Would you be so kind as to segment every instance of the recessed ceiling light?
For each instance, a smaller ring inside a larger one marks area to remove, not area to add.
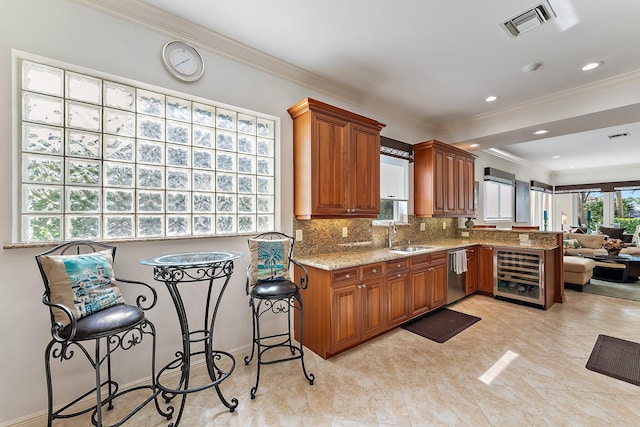
[[[533,62],[535,63],[528,64],[521,68],[521,71],[525,73],[531,73],[536,71],[540,69],[543,65],[543,63],[539,62]]]
[[[540,135],[548,133],[549,131],[545,129],[542,129],[538,130],[532,133],[535,135]]]
[[[476,143],[472,143],[474,144],[470,144],[470,147],[475,148],[473,147],[477,147],[480,145]]]
[[[585,65],[580,69],[583,71],[590,71],[595,69],[599,67],[604,64],[604,61],[600,61],[596,62],[592,62]]]
[[[560,158],[560,155],[555,155],[551,157],[554,159]]]
[[[493,96],[489,96],[486,98],[485,99],[486,102],[493,102],[497,100],[498,98],[497,96],[491,95]]]

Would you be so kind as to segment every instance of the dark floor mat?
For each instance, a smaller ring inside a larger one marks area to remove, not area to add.
[[[415,320],[402,326],[402,328],[442,344],[481,319],[477,317],[445,308]]]
[[[599,335],[586,366],[587,369],[630,383],[636,385],[640,385],[640,344],[633,342],[605,335]]]

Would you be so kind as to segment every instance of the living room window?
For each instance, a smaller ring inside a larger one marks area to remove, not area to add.
[[[629,185],[616,185],[612,183],[601,183],[590,186],[574,186],[556,187],[557,202],[568,214],[570,225],[575,227],[580,226],[587,229],[591,233],[597,233],[600,226],[626,229],[627,233],[632,234],[640,221],[640,186],[629,183]]]
[[[170,238],[251,233],[274,230],[276,220],[276,177],[277,119],[195,97],[96,73],[79,72],[71,66],[59,67],[40,61],[21,60],[16,112],[20,112],[19,122],[17,196],[19,207],[16,238],[20,242],[54,241],[85,238],[102,239]]]

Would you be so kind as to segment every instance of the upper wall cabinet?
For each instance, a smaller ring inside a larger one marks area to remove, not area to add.
[[[461,217],[474,216],[474,165],[476,156],[463,150],[435,140],[431,140],[414,145],[414,212],[417,217]]]
[[[328,218],[375,218],[379,214],[380,206],[380,131],[385,125],[376,121],[332,106],[310,98],[306,98],[287,110],[293,119],[294,179],[294,213],[297,219]]]

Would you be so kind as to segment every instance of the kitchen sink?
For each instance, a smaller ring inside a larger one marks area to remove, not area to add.
[[[433,247],[429,246],[419,245],[405,245],[401,246],[395,246],[391,248],[390,247],[390,251],[401,254],[408,254],[425,251],[432,249]]]

